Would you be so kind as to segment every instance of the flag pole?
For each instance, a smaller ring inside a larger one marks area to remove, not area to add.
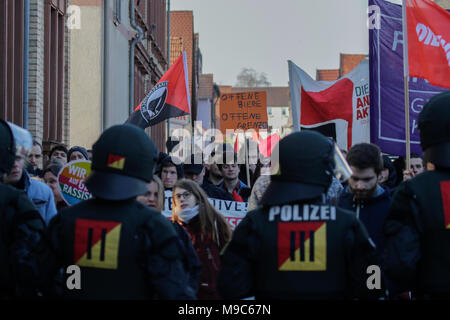
[[[410,130],[409,107],[409,71],[408,48],[408,44],[407,21],[406,0],[402,0],[402,18],[403,44],[404,80],[404,87],[405,109],[405,137],[406,153],[406,157],[405,170],[410,170]]]
[[[250,189],[251,188],[250,183],[251,179],[250,181],[249,164],[249,159],[247,141],[248,143],[247,137],[245,137],[245,153],[246,169],[247,181],[247,185]]]

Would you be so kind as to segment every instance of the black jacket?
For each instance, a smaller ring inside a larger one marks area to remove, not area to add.
[[[202,185],[201,186],[209,198],[213,198],[217,199],[234,201],[233,197],[227,192],[218,187],[214,186],[214,185],[207,182],[206,183],[206,179],[204,179],[204,181]]]
[[[226,299],[240,299],[253,296],[265,299],[330,299],[375,298],[381,295],[381,290],[369,290],[366,285],[368,266],[377,264],[375,248],[361,222],[351,212],[328,205],[305,203],[297,203],[289,205],[266,207],[261,207],[248,213],[234,231],[233,236],[222,257],[222,267],[218,280],[220,294]]]
[[[45,291],[49,273],[46,272],[46,265],[50,251],[48,244],[45,240],[45,224],[37,210],[24,192],[4,184],[0,182],[0,298],[10,298],[17,295],[30,297],[35,296],[39,292]]]
[[[189,286],[189,277],[183,266],[183,251],[180,245],[177,234],[170,221],[158,212],[143,205],[134,199],[119,201],[109,201],[93,198],[64,209],[51,222],[49,229],[52,245],[56,253],[60,267],[77,264],[81,269],[81,290],[68,290],[64,287],[64,296],[74,299],[146,299],[150,298],[167,299],[195,299],[195,293]]]
[[[384,253],[384,266],[387,275],[403,290],[414,290],[419,298],[450,298],[450,192],[450,169],[424,172],[402,183],[397,189],[384,228],[386,239],[386,249]]]

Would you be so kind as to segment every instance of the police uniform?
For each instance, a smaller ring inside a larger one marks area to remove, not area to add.
[[[37,210],[24,192],[2,183],[1,179],[4,173],[9,173],[13,165],[16,153],[16,142],[10,127],[6,122],[0,119],[0,299],[7,299],[22,296],[32,297],[42,293],[46,282],[46,274],[43,269],[43,262],[47,257],[48,247],[44,241],[45,230],[45,224]],[[31,147],[31,136],[28,132],[29,138],[29,147]]]
[[[93,147],[92,172],[85,184],[94,197],[63,210],[59,216],[53,220],[50,226],[50,236],[60,262],[64,269],[71,265],[77,265],[80,269],[80,285],[76,287],[75,271],[66,277],[63,289],[66,297],[77,299],[193,299],[195,294],[188,284],[188,277],[183,267],[181,249],[179,245],[176,232],[169,221],[158,212],[143,205],[136,200],[136,196],[147,192],[147,184],[151,181],[156,157],[156,148],[142,129],[129,124],[112,126],[103,133]],[[71,287],[65,284],[72,281]]]
[[[384,256],[386,275],[402,290],[413,290],[417,298],[450,298],[450,151],[450,91],[435,96],[425,105],[419,116],[418,126],[420,131],[421,145],[424,152],[424,159],[434,164],[436,169],[432,171],[426,171],[403,183],[397,188],[384,228],[386,236],[386,248]]]
[[[360,297],[365,298],[378,297],[382,290],[369,291],[366,285],[368,276],[367,267],[377,263],[374,245],[360,221],[350,212],[325,203],[324,194],[331,183],[333,171],[333,144],[319,133],[305,131],[291,134],[280,141],[278,145],[280,158],[279,173],[271,176],[271,182],[262,199],[258,208],[248,213],[235,230],[231,241],[223,254],[222,269],[219,278],[219,291],[224,298],[243,298],[251,296],[266,299],[336,299]]]

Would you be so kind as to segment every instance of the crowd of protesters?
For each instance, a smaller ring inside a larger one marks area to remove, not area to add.
[[[266,191],[271,184],[270,161],[262,156],[252,158],[249,165],[238,163],[239,155],[230,144],[216,143],[211,154],[195,153],[182,160],[163,152],[155,152],[153,176],[146,185],[145,190],[137,195],[136,200],[145,207],[160,212],[167,210],[165,202],[166,193],[170,191],[172,212],[171,223],[177,237],[178,245],[182,253],[181,262],[187,275],[187,282],[191,293],[185,297],[203,299],[222,299],[218,283],[222,262],[221,253],[233,237],[233,228],[216,208],[210,203],[209,198],[248,203],[248,211],[260,208],[264,197],[269,198]],[[434,170],[434,165],[430,162],[425,163],[419,155],[411,154],[410,168],[405,168],[405,160],[401,157],[383,154],[378,146],[368,143],[354,144],[349,150],[341,150],[352,172],[349,180],[339,181],[334,175],[326,190],[322,195],[322,203],[351,211],[365,228],[376,249],[378,265],[384,266],[384,253],[386,241],[385,226],[392,201],[397,189],[402,182],[417,176],[426,171]],[[63,145],[55,145],[47,155],[43,153],[42,146],[35,140],[27,158],[17,153],[11,171],[3,176],[3,182],[25,192],[46,225],[59,220],[69,206],[60,191],[58,180],[58,174],[67,162],[79,160],[91,160],[92,151],[79,146],[74,146],[68,149]],[[414,294],[399,287],[387,277],[383,280],[386,286],[385,298],[396,299],[410,299]]]

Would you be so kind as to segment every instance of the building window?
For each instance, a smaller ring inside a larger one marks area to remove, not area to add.
[[[65,42],[65,19],[66,1],[56,0],[46,1],[45,8],[44,45],[44,133],[43,140],[50,142],[57,142],[61,143],[63,140],[63,133],[64,91],[64,66],[65,58],[64,54]]]
[[[271,116],[272,116],[272,108],[268,107],[267,110],[268,115]]]
[[[287,110],[283,108],[282,111],[282,115],[285,116],[287,115]]]

